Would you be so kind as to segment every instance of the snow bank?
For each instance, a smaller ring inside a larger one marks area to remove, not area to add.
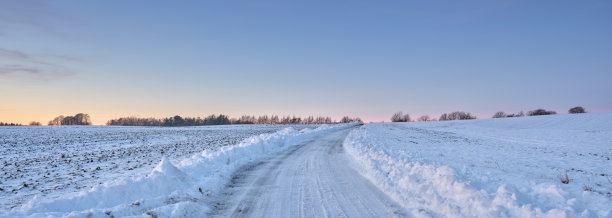
[[[340,124],[338,125],[323,125],[315,129],[305,129],[298,131],[292,128],[287,128],[272,134],[263,134],[251,137],[236,145],[224,147],[215,151],[205,151],[186,159],[175,165],[165,157],[147,176],[135,178],[128,178],[104,183],[86,192],[51,200],[35,198],[26,204],[0,216],[13,217],[29,217],[68,216],[76,217],[143,216],[203,216],[209,209],[207,205],[209,198],[225,186],[234,172],[244,166],[255,163],[278,152],[290,149],[328,132],[343,128],[347,128],[356,124]]]
[[[344,147],[354,162],[355,167],[359,172],[415,215],[426,217],[612,217],[612,185],[609,181],[612,169],[612,113],[597,114],[563,115],[464,121],[404,123],[379,123],[369,124],[352,131],[344,142]],[[563,184],[558,177],[567,171],[569,176],[570,184]],[[585,186],[593,189],[585,192]]]
[[[20,126],[0,128],[0,159],[2,163],[2,171],[0,175],[0,214],[6,211],[23,205],[34,197],[52,199],[82,191],[86,191],[104,182],[129,176],[134,178],[149,174],[163,156],[171,160],[181,160],[208,149],[213,149],[237,144],[250,137],[256,135],[273,133],[288,127],[299,129],[319,126],[309,124],[279,125],[221,125],[186,127],[146,127],[112,126]]]

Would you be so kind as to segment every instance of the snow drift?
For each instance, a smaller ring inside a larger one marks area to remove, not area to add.
[[[340,124],[336,125],[323,125],[315,129],[305,129],[298,131],[292,128],[287,128],[272,134],[263,134],[246,139],[238,145],[223,147],[215,151],[206,151],[183,160],[175,165],[165,157],[148,175],[132,179],[128,178],[107,182],[88,191],[52,200],[35,198],[22,207],[13,209],[1,216],[12,217],[37,217],[60,216],[85,217],[134,216],[142,215],[167,217],[172,216],[201,216],[208,211],[208,198],[224,187],[234,172],[242,167],[255,163],[274,154],[294,147],[335,129],[352,127],[356,124]]]
[[[122,126],[20,126],[0,128],[0,159],[2,163],[2,170],[0,174],[0,213],[23,205],[34,197],[49,199],[54,199],[69,194],[88,190],[104,182],[127,177],[138,177],[150,173],[164,155],[171,160],[181,160],[208,149],[213,149],[237,144],[250,137],[256,135],[273,133],[288,127],[299,129],[319,126],[304,124],[290,125],[220,125],[185,127],[144,127]]]
[[[366,125],[352,131],[344,142],[345,149],[354,162],[356,170],[416,216],[430,217],[612,217],[612,182],[610,182],[612,170],[612,113],[595,114],[561,115],[462,121],[404,123],[376,123]],[[566,172],[570,179],[569,184],[562,183],[559,176],[563,177]]]

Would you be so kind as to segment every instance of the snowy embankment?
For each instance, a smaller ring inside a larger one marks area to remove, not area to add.
[[[355,169],[416,216],[435,217],[612,217],[612,113],[595,114],[563,115],[459,121],[404,123],[376,123],[365,125],[352,131],[344,142],[345,150],[354,161]],[[562,183],[567,172],[568,184]]]
[[[110,181],[86,191],[57,199],[48,200],[35,198],[26,204],[0,216],[14,217],[31,216],[37,217],[48,216],[103,217],[140,216],[201,216],[209,211],[208,204],[212,202],[208,198],[224,187],[230,180],[234,172],[242,167],[253,164],[274,154],[294,147],[334,130],[341,128],[347,128],[355,124],[341,124],[337,125],[323,125],[315,129],[303,129],[299,131],[292,128],[287,128],[272,134],[264,134],[248,138],[236,146],[229,146],[213,151],[206,151],[183,160],[175,165],[164,157],[159,164],[151,173],[145,176],[134,178],[128,178]]]
[[[237,144],[251,136],[276,132],[288,127],[299,129],[316,126],[306,125],[220,125],[214,126],[180,127],[130,127],[108,126],[32,126],[0,127],[0,162],[2,169],[0,176],[0,213],[23,205],[34,197],[52,199],[89,189],[104,182],[126,177],[139,177],[150,173],[164,156],[173,161],[181,160],[203,151]]]

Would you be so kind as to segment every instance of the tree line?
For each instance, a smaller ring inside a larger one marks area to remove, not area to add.
[[[230,118],[226,115],[220,114],[218,115],[210,115],[204,118],[198,117],[182,117],[177,115],[172,117],[162,118],[161,119],[153,118],[123,117],[107,121],[106,125],[121,126],[192,126],[215,125],[246,124],[314,124],[337,123],[330,117],[320,116],[316,117],[312,116],[303,117],[291,116],[285,116],[281,117],[276,115],[268,116],[269,115],[258,116],[246,115],[235,118]],[[354,122],[358,121],[361,122],[361,118],[353,118],[345,116],[338,122],[343,123]]]
[[[124,117],[107,121],[106,125],[123,126],[192,126],[215,125],[246,124],[313,124],[336,123],[362,122],[361,118],[345,116],[338,121],[332,120],[331,117],[319,116],[309,116],[305,117],[287,116],[280,117],[276,115],[269,116],[265,115],[256,117],[256,116],[245,115],[237,118],[230,118],[224,114],[214,115],[214,114],[203,118],[197,117],[186,117],[176,116],[158,119],[159,118],[150,118]],[[91,119],[88,114],[80,113],[73,116],[66,116],[60,115],[49,121],[47,125],[92,125]],[[459,111],[448,113],[444,113],[437,119],[424,115],[413,121],[432,121],[463,120],[476,119],[476,117],[467,112]],[[495,113],[491,118],[498,118],[532,116],[549,115],[556,114],[556,111],[551,111],[539,108],[525,113],[522,111],[515,114],[507,114],[501,111]],[[402,112],[397,112],[391,116],[391,122],[412,122],[410,115]],[[586,110],[580,106],[568,109],[568,114],[586,113]],[[0,122],[0,126],[22,126],[22,124]],[[34,126],[40,126],[41,122],[32,121],[29,125]]]
[[[156,118],[148,118],[128,117],[124,117],[107,121],[106,125],[121,126],[190,126],[213,125],[225,125],[230,124],[230,119],[225,115],[211,115],[207,117],[203,118],[197,117],[198,118],[186,117],[184,118],[178,115],[176,116],[158,119]]]
[[[22,124],[16,123],[8,123],[0,122],[0,126],[22,126]]]
[[[435,121],[458,120],[463,120],[476,119],[476,117],[467,112],[459,111],[448,113],[443,114],[437,119],[431,119],[428,115],[424,115],[418,118],[416,121]],[[497,112],[491,117],[494,118],[518,117],[529,116],[552,115],[558,113],[555,111],[551,111],[543,109],[537,109],[525,113],[522,111],[516,114],[507,114],[502,111]],[[409,114],[405,114],[402,112],[397,112],[391,116],[391,122],[411,122],[414,120],[411,120]],[[586,113],[586,110],[580,106],[579,106],[568,109],[568,114]]]
[[[41,123],[36,121],[32,121],[28,124],[31,126],[40,126],[43,124]]]
[[[8,123],[0,122],[0,126],[22,126],[22,124],[18,123]],[[39,126],[42,124],[39,122],[33,121],[28,124],[31,126]]]
[[[90,125],[92,124],[90,116],[87,114],[81,113],[79,113],[73,116],[65,116],[61,115],[48,122],[48,125]]]
[[[457,120],[461,120],[476,119],[476,117],[471,115],[470,113],[459,111],[454,111],[456,112],[446,113],[442,114],[437,120],[435,119],[430,118],[428,115],[424,115],[418,118],[416,121],[424,122],[427,121],[436,121]],[[393,122],[412,122],[413,120],[411,119],[409,114],[405,114],[402,112],[398,112],[394,114],[393,114],[391,118],[392,123]]]
[[[526,116],[535,116],[548,115],[552,115],[557,114],[557,112],[551,110],[551,111],[543,109],[540,109],[542,108],[530,111],[527,112]],[[506,114],[502,111],[499,111],[492,116],[492,118],[496,118],[515,117],[520,117],[525,116],[525,113],[522,111],[517,114]],[[568,114],[571,114],[586,113],[586,111],[583,107],[579,106],[571,108],[568,110]]]

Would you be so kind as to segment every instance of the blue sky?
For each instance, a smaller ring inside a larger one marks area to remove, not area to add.
[[[33,120],[45,122],[60,114],[89,113],[98,125],[109,119],[122,116],[162,117],[174,115],[195,116],[222,113],[234,116],[245,114],[328,115],[338,118],[343,115],[358,116],[369,121],[387,120],[395,111],[403,111],[415,117],[426,114],[437,117],[440,113],[463,110],[484,118],[500,110],[510,113],[542,108],[566,112],[568,108],[580,105],[593,112],[612,111],[612,2],[608,1],[202,1],[0,1],[0,121],[27,122]]]

